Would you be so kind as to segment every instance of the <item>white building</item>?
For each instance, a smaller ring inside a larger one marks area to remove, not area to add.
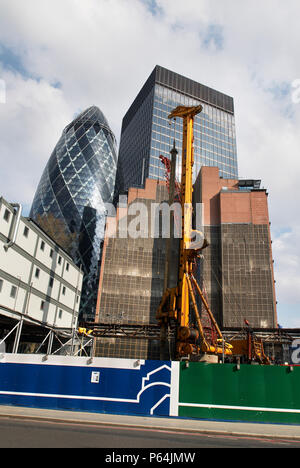
[[[21,215],[21,206],[17,204],[10,204],[0,196],[0,315],[16,319],[29,321],[56,329],[71,329],[77,327],[78,314],[81,295],[83,273],[74,263],[69,255],[61,248],[42,230],[31,220]]]

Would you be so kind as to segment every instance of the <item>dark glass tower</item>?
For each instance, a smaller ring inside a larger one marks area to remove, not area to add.
[[[202,103],[203,111],[195,117],[194,132],[194,182],[202,166],[219,166],[220,176],[224,178],[238,178],[234,111],[233,98],[164,68],[156,66],[129,109],[123,119],[119,153],[115,195],[127,191],[130,186],[143,186],[145,178],[165,180],[165,170],[159,158],[161,154],[169,157],[169,152],[175,138],[177,148],[179,151],[177,169],[177,176],[180,180],[182,136],[182,119],[178,119],[175,123],[169,124],[168,116],[173,109],[179,105],[194,106]]]
[[[117,155],[115,138],[104,115],[97,107],[93,106],[83,112],[65,128],[45,168],[36,192],[31,209],[30,216],[33,220],[37,220],[38,215],[44,216],[51,213],[56,218],[63,220],[67,234],[77,234],[73,247],[73,255],[76,262],[82,265],[84,276],[80,312],[81,318],[88,320],[94,319],[97,296],[101,252],[104,235],[106,212],[105,203],[111,203],[114,189],[116,171]]]

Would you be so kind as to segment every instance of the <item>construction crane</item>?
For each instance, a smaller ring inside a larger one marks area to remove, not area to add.
[[[194,275],[194,265],[202,250],[208,245],[202,233],[192,229],[193,210],[192,206],[193,184],[192,185],[194,157],[193,150],[193,138],[194,117],[202,111],[202,105],[191,107],[179,106],[170,113],[168,119],[183,118],[182,166],[180,192],[182,220],[182,234],[180,242],[178,283],[176,287],[166,289],[157,311],[156,317],[161,328],[161,336],[172,321],[176,323],[176,357],[180,359],[184,356],[199,355],[204,353],[218,355],[232,355],[232,346],[224,341],[222,334],[200,287]],[[201,319],[197,303],[197,294],[200,299],[210,320],[214,333],[208,336],[205,332]]]

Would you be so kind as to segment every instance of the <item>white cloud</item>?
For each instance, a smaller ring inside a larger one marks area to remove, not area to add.
[[[241,3],[234,0],[190,0],[186,2],[179,0],[39,0],[1,0],[0,42],[18,58],[27,74],[14,73],[5,67],[0,72],[0,78],[5,80],[7,91],[7,104],[0,104],[0,158],[5,164],[1,171],[1,190],[8,199],[30,203],[42,170],[64,127],[72,118],[74,113],[93,104],[98,105],[106,116],[118,140],[123,115],[156,64],[163,66],[233,96],[235,103],[239,167],[241,176],[259,178],[268,190],[273,236],[282,228],[290,228],[289,243],[299,245],[298,183],[300,172],[299,145],[300,105],[292,101],[292,83],[300,77],[299,56],[300,31],[298,25],[300,6],[298,0],[291,0],[287,3],[277,0],[245,0]],[[289,296],[296,302],[298,297],[291,295],[291,283],[296,289],[300,278],[300,273],[291,269],[292,262],[299,262],[296,248],[287,253],[279,246],[282,236],[273,243],[278,294],[285,302]],[[285,256],[291,260],[288,265],[284,260]]]
[[[278,235],[273,241],[273,250],[276,255],[276,276],[278,283],[277,293],[278,295],[284,303],[300,303],[300,277],[299,273],[300,255],[299,244],[300,246],[300,226],[288,232],[284,232]]]
[[[273,250],[275,261],[274,267],[276,282],[276,291],[278,303],[278,322],[284,326],[300,328],[300,277],[299,273],[300,255],[299,244],[300,246],[300,224],[287,232],[280,232],[275,234],[273,242]]]
[[[26,205],[31,204],[35,190],[41,176],[42,171],[67,121],[72,118],[72,111],[63,98],[62,91],[53,87],[44,80],[37,81],[21,77],[10,72],[3,72],[2,76],[6,84],[6,103],[0,106],[1,176],[1,194],[10,201],[19,201]]]

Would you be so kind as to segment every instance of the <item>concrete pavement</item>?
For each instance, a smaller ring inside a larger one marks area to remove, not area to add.
[[[0,405],[0,417],[8,418],[27,419],[31,419],[41,421],[63,422],[76,424],[99,425],[109,425],[125,427],[127,426],[139,428],[166,431],[187,432],[209,434],[218,434],[254,437],[277,438],[286,438],[291,440],[300,441],[300,425],[289,425],[239,422],[213,421],[191,419],[150,417],[107,414],[57,410],[52,410],[33,408],[9,406],[4,406]]]

